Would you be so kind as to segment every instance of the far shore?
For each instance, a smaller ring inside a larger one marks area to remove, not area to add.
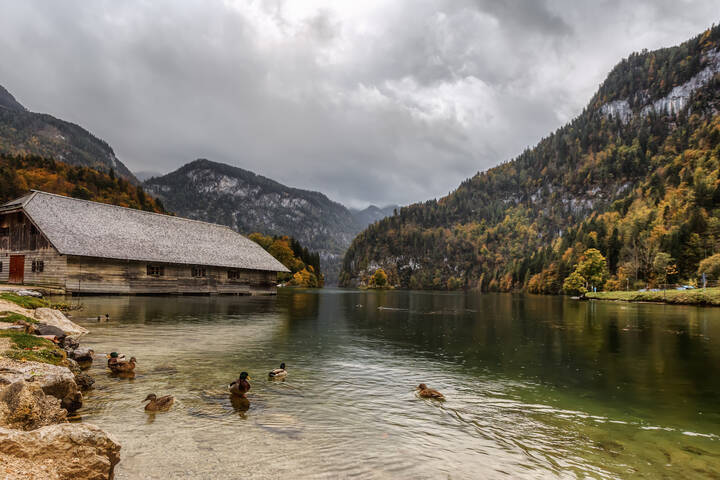
[[[603,300],[633,302],[646,302],[672,304],[689,305],[720,306],[720,287],[713,287],[711,288],[700,288],[688,290],[676,290],[672,289],[653,291],[618,291],[596,292],[589,292],[585,294],[585,299],[596,300]]]

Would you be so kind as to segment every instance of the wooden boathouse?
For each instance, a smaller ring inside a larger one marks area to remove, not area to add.
[[[277,273],[289,270],[254,242],[225,226],[78,199],[33,190],[28,195],[0,206],[0,282],[58,288],[74,294],[276,294]]]

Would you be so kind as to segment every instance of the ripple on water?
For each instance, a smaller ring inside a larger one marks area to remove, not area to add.
[[[90,371],[97,381],[82,410],[83,420],[97,424],[117,437],[124,447],[116,478],[402,478],[616,478],[634,474],[647,478],[677,473],[718,471],[717,435],[634,417],[573,391],[569,385],[549,387],[537,378],[506,374],[502,369],[516,347],[483,363],[469,357],[469,352],[482,352],[475,344],[466,344],[461,351],[448,351],[450,342],[490,323],[485,316],[455,333],[456,322],[467,322],[466,316],[486,315],[489,308],[429,305],[423,315],[422,305],[357,309],[353,305],[373,302],[352,300],[347,310],[331,298],[314,312],[305,304],[313,299],[294,296],[293,303],[280,307],[254,299],[165,299],[149,298],[88,299],[88,317],[122,301],[124,306],[111,313],[111,322],[94,323],[84,342],[99,352],[117,351],[138,357],[137,375],[132,380],[109,376],[100,357]],[[243,370],[251,372],[252,384],[248,404],[233,402],[226,387]],[[149,393],[174,395],[177,401],[170,412],[151,415],[144,413],[142,400]],[[413,387],[422,381],[446,394],[446,402],[418,398]],[[288,364],[289,376],[285,381],[268,381],[267,372],[283,361]],[[423,329],[413,331],[407,316],[422,316]],[[364,317],[352,321],[345,315],[351,310]],[[384,322],[376,328],[368,319]],[[405,339],[406,333],[423,337]],[[683,466],[668,470],[667,464]]]

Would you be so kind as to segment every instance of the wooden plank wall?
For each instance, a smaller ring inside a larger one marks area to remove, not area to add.
[[[195,278],[191,276],[192,266],[176,264],[156,264],[164,266],[164,276],[156,277],[147,275],[147,263],[143,262],[60,255],[42,233],[36,230],[32,223],[23,212],[14,212],[0,215],[0,260],[2,267],[0,274],[0,283],[6,283],[8,279],[10,255],[25,255],[24,284],[61,288],[73,293],[158,294],[275,294],[277,277],[275,272],[240,270],[238,279],[229,280],[227,268],[205,267],[207,277]],[[32,272],[32,262],[39,260],[44,262],[43,272]]]
[[[67,263],[67,278],[65,287],[68,292],[77,293],[153,294],[275,294],[277,273],[271,272],[241,270],[239,280],[228,280],[227,268],[206,267],[206,277],[194,278],[191,274],[192,265],[151,263],[163,267],[164,275],[157,277],[147,275],[147,262],[127,261],[87,257],[69,256]]]
[[[0,283],[8,282],[10,255],[25,255],[24,270],[24,284],[60,288],[64,288],[66,275],[67,261],[66,257],[58,253],[43,234],[35,229],[29,219],[22,212],[0,215],[0,260],[3,265],[0,274]],[[32,262],[39,260],[44,262],[43,272],[32,272]]]

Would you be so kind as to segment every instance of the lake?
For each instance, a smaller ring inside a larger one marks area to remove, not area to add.
[[[139,359],[134,379],[111,377],[100,357],[89,371],[97,381],[80,412],[82,419],[106,429],[122,444],[122,459],[116,470],[117,479],[356,478],[718,478],[720,467],[720,309],[664,305],[582,302],[560,297],[501,294],[334,290],[310,291],[282,289],[277,297],[89,297],[71,300],[85,305],[72,319],[92,330],[82,343],[100,353],[117,351]],[[142,401],[148,393],[173,394],[177,399],[170,413],[145,414]],[[231,401],[226,386],[244,370],[251,374],[249,405]],[[418,398],[413,388],[422,381],[446,394],[445,402]],[[266,373],[285,361],[289,374],[285,381],[269,381]],[[110,314],[109,322],[97,322],[96,315]]]

